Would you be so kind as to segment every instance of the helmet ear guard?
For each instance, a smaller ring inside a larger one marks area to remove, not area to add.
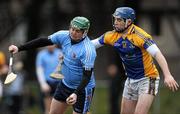
[[[131,19],[126,19],[125,22],[125,28],[127,28],[133,23]],[[130,25],[129,22],[129,21],[131,21]],[[129,25],[128,26],[128,24],[129,24]]]

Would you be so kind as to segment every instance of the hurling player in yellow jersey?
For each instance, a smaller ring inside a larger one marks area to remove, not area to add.
[[[113,24],[114,30],[105,33],[98,38],[92,41],[96,48],[100,47],[104,45],[110,45],[114,47],[118,51],[123,63],[126,72],[127,78],[124,88],[122,101],[121,108],[121,114],[147,114],[154,98],[158,91],[159,81],[159,74],[155,65],[153,61],[153,57],[156,60],[162,70],[164,77],[164,83],[170,90],[174,91],[178,89],[179,85],[174,79],[169,70],[166,60],[157,46],[150,35],[145,32],[144,30],[133,24],[135,17],[135,12],[132,8],[128,7],[120,7],[115,10],[113,17]]]

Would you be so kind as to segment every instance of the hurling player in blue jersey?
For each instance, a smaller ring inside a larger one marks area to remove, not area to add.
[[[59,45],[62,47],[63,55],[63,60],[62,69],[61,71],[65,78],[60,81],[58,85],[52,101],[49,114],[64,114],[65,111],[69,104],[73,106],[73,114],[86,114],[89,110],[94,90],[95,84],[95,80],[93,74],[94,63],[96,55],[96,51],[94,46],[87,35],[89,27],[90,27],[90,23],[88,19],[84,17],[76,17],[70,22],[70,26],[69,30],[65,30],[59,31],[51,35],[47,38],[40,38],[36,39],[18,47],[14,45],[9,46],[9,51],[15,53],[19,52],[20,51],[41,47],[54,44]]]
[[[56,89],[58,82],[59,84],[59,79],[54,79],[50,76],[51,74],[58,65],[59,63],[59,57],[63,55],[61,50],[55,47],[57,46],[53,45],[52,46],[48,46],[44,49],[38,52],[36,59],[36,67],[37,77],[40,87],[41,91],[43,96],[42,96],[44,103],[45,111],[44,109],[45,114],[48,114],[49,112],[51,101]]]

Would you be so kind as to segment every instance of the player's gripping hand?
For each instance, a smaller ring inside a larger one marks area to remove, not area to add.
[[[9,52],[12,52],[14,54],[18,52],[18,47],[14,45],[10,45],[9,48]]]
[[[76,103],[77,99],[77,95],[74,93],[73,93],[66,99],[66,103],[70,105],[72,105]]]

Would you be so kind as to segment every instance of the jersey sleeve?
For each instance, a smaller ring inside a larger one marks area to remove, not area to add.
[[[98,37],[97,39],[91,40],[92,44],[94,45],[96,49],[103,46],[100,42]]]
[[[55,44],[57,44],[62,45],[64,40],[64,35],[62,31],[59,31],[47,37]]]
[[[115,42],[119,39],[120,35],[119,33],[113,31],[109,31],[107,32],[101,36],[100,35],[99,41],[101,45],[112,45],[110,46],[114,45]]]
[[[102,35],[98,38],[100,44],[103,45],[105,44],[104,39],[104,34]]]
[[[99,43],[102,45],[110,44],[109,41],[111,40],[108,40],[112,37],[110,32],[106,32],[106,33],[100,36],[99,39]]]
[[[151,38],[146,37],[144,40],[143,47],[146,49],[153,45],[156,45],[155,41]]]
[[[94,68],[94,64],[96,56],[96,52],[94,48],[92,50],[89,46],[89,49],[87,46],[81,57],[80,56],[81,63],[82,61],[83,66],[85,69],[86,70],[92,70],[90,69]]]
[[[136,43],[134,43],[138,45],[138,46],[143,48],[146,49],[153,45],[156,45],[155,41],[154,41],[150,35],[145,35],[147,36],[142,36],[136,39]]]
[[[154,44],[150,46],[146,49],[153,57],[157,54],[156,53],[160,51],[158,47],[156,47],[158,46]]]

